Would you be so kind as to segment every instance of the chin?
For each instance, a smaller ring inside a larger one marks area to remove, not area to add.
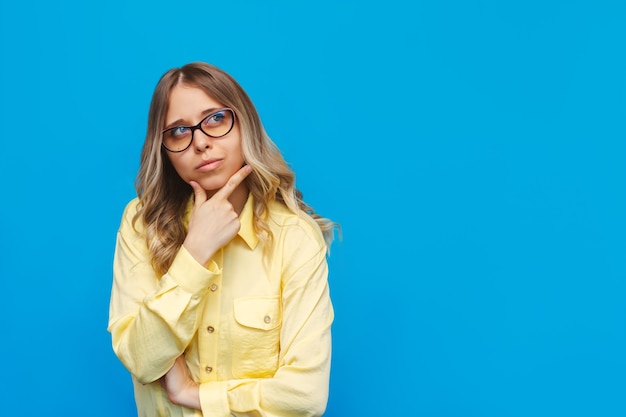
[[[209,192],[215,192],[222,188],[226,183],[226,181],[221,181],[216,179],[212,179],[208,180],[204,180],[198,181],[198,182],[204,190],[208,191]]]

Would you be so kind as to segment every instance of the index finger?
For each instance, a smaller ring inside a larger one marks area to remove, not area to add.
[[[245,165],[232,175],[223,187],[215,193],[213,197],[228,198],[232,193],[243,181],[252,171],[252,169],[249,165]]]
[[[208,200],[206,191],[195,181],[190,181],[189,183],[193,190],[194,194],[194,207],[198,207]]]

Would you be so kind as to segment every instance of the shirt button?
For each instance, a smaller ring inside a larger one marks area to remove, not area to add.
[[[218,287],[217,284],[215,284],[215,283],[211,285],[210,290],[214,292],[215,291],[216,291]]]
[[[208,325],[207,330],[209,333],[213,333],[214,332],[214,328],[213,326],[209,326]]]
[[[212,367],[208,366],[207,365],[205,369],[207,373],[211,373],[212,371]]]
[[[193,295],[195,296],[192,296],[193,301],[194,300],[198,300],[199,296],[197,295]]]
[[[271,322],[271,319],[269,315],[268,315],[264,317],[264,321],[267,325],[268,324]]]

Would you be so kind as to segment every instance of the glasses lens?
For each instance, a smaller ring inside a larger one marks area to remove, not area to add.
[[[188,127],[181,127],[183,126],[169,129],[163,133],[163,144],[168,150],[172,151],[177,152],[181,151],[185,149],[189,146],[192,139],[192,128]]]
[[[162,142],[165,148],[173,152],[179,152],[188,148],[193,139],[193,132],[199,128],[207,135],[215,138],[224,136],[230,132],[234,124],[234,112],[230,109],[223,109],[210,114],[203,119],[199,124],[194,127],[180,126],[169,129],[163,132]]]
[[[223,109],[209,115],[201,122],[200,127],[204,133],[212,137],[220,137],[229,133],[233,126],[234,118],[232,110],[228,109]]]

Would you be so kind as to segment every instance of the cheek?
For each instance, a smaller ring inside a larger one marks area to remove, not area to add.
[[[234,158],[233,159],[235,164],[237,167],[237,169],[241,168],[244,165],[245,159],[242,151],[240,147],[234,155],[233,154]]]
[[[180,154],[176,154],[172,156],[168,155],[169,160],[174,169],[182,179],[186,182],[189,180],[186,174],[186,168],[185,170],[186,165],[184,155]]]
[[[242,141],[239,137],[238,140],[233,142],[230,151],[233,157],[234,157],[243,161],[244,159]]]

